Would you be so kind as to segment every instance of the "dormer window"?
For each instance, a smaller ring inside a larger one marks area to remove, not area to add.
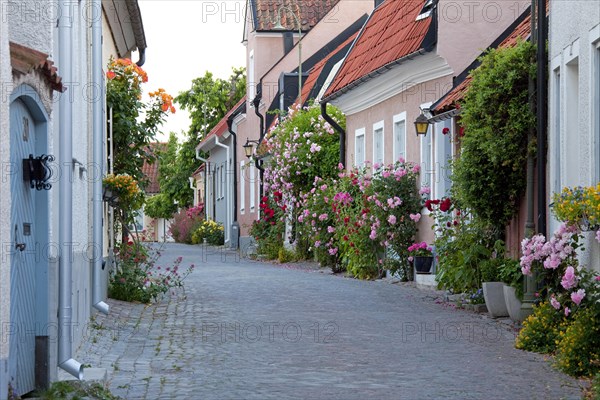
[[[427,18],[431,16],[431,14],[437,5],[438,1],[439,0],[427,0],[424,5],[421,11],[417,17],[416,20],[417,21]]]

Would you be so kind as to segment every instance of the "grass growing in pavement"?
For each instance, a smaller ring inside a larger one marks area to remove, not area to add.
[[[122,400],[122,398],[114,395],[102,385],[98,383],[89,383],[78,381],[62,381],[60,382],[54,382],[48,390],[37,392],[34,395],[35,398],[50,400],[81,400],[85,399],[94,400]]]

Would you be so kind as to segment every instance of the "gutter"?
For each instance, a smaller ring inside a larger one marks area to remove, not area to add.
[[[350,91],[356,87],[381,75],[393,68],[420,55],[423,55],[433,50],[435,46],[432,46],[427,49],[422,48],[414,52],[389,63],[365,75],[333,93],[323,99],[322,102],[329,102],[337,98]],[[348,53],[352,52],[351,48]],[[336,75],[332,82],[335,81]]]
[[[91,261],[92,275],[92,304],[94,308],[105,314],[109,314],[109,305],[103,301],[101,288],[103,263],[102,257],[103,247],[103,237],[102,224],[103,214],[102,191],[102,181],[101,177],[105,170],[104,159],[104,123],[103,107],[105,95],[105,86],[103,81],[102,62],[102,27],[100,18],[95,18],[92,22],[92,79],[94,87],[99,87],[101,91],[100,100],[93,102],[93,132],[92,136],[93,150],[93,162],[98,173],[93,182],[92,208],[94,256]],[[92,0],[92,8],[101,9],[101,0]]]
[[[58,316],[59,331],[58,346],[58,366],[78,379],[83,380],[83,365],[72,358],[72,267],[73,235],[72,231],[73,219],[72,211],[73,199],[73,189],[69,179],[61,179],[59,183],[59,242],[61,253],[59,257],[59,283]],[[71,1],[63,0],[59,5],[62,9],[62,14],[58,21],[59,49],[58,55],[59,65],[64,82],[73,82],[73,64],[72,50],[73,46],[72,35],[73,30]],[[73,163],[72,141],[73,129],[73,106],[68,96],[62,95],[59,100],[59,124],[61,131],[59,138],[59,158],[65,165]]]
[[[327,114],[327,102],[322,100],[321,105],[321,114],[326,121],[339,133],[339,142],[340,146],[339,155],[339,163],[343,166],[345,166],[346,152],[346,132],[331,116]]]
[[[138,2],[138,0],[125,0],[126,5],[128,13],[130,18],[129,22],[131,25],[134,35],[136,45],[139,51],[139,61],[135,63],[141,67],[145,62],[145,50],[147,46],[141,13]]]

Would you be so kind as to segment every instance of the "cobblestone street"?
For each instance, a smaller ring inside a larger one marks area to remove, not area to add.
[[[110,300],[110,316],[97,314],[89,329],[88,340],[76,355],[80,362],[107,369],[109,388],[115,394],[127,399],[520,399],[579,399],[581,390],[577,381],[555,371],[542,356],[513,349],[515,333],[510,326],[469,311],[457,310],[435,301],[436,292],[418,289],[405,284],[391,284],[387,281],[361,281],[314,270],[288,268],[267,263],[236,258],[236,253],[168,243],[159,265],[166,266],[179,256],[183,256],[182,269],[193,262],[197,267],[185,282],[185,289],[152,305],[132,304]]]

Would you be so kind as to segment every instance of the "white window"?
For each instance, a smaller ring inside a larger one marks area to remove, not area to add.
[[[376,164],[380,165],[384,165],[384,121],[380,121],[373,125],[373,161],[374,165]]]
[[[600,38],[596,37],[596,41],[592,47],[592,67],[591,69],[592,73],[591,78],[592,87],[591,110],[590,110],[592,117],[592,131],[594,136],[595,148],[595,182],[600,182]],[[600,35],[600,26],[597,26],[594,35]]]
[[[240,164],[240,178],[241,176],[240,183],[240,213],[243,214],[245,213],[245,201],[246,197],[245,193],[246,187],[246,182],[247,176],[245,168],[245,161],[241,159]]]
[[[250,200],[250,210],[252,213],[255,209],[256,197],[256,190],[255,173],[255,165],[252,163],[250,163],[249,174],[249,182],[250,194],[249,192]]]
[[[393,161],[395,162],[402,158],[406,161],[406,112],[401,113],[393,117],[393,157],[394,157]]]
[[[565,132],[568,134],[569,140],[565,140],[566,160],[581,160],[580,147],[580,118],[579,114],[580,110],[579,69],[579,60],[576,56],[566,64],[565,89]],[[566,167],[566,181],[560,184],[570,186],[582,185],[580,172],[576,162],[571,165]]]
[[[365,128],[360,128],[355,131],[355,166],[360,167],[364,167],[365,157]]]
[[[429,131],[427,135],[421,135],[421,165],[420,163],[421,171],[421,186],[431,187],[432,181],[433,168],[432,163],[432,133]]]
[[[223,199],[224,199],[225,195],[225,174],[226,164],[223,164],[220,169],[220,198]]]
[[[436,123],[431,131],[434,136],[434,157],[433,168],[435,171],[432,197],[439,198],[449,196],[449,192],[451,187],[451,173],[450,162],[452,158],[452,140],[451,142],[453,119],[449,119]]]
[[[552,161],[554,164],[554,186],[553,190],[556,192],[561,191],[561,113],[561,80],[560,69],[558,68],[554,70],[552,78],[554,84],[553,87],[551,104],[553,120],[551,123],[553,151],[553,156]]]

